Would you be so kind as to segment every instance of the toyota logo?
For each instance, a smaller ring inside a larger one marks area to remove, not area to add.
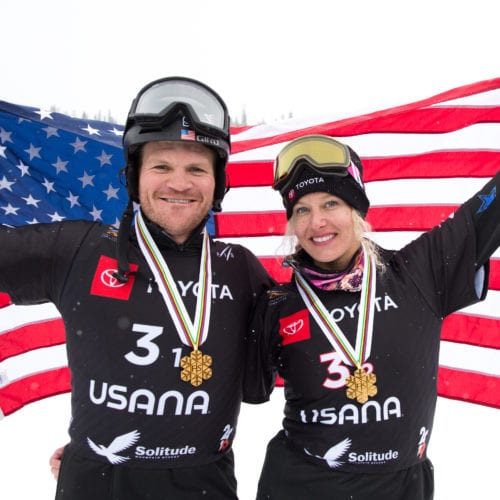
[[[295,321],[284,328],[283,331],[286,335],[290,336],[294,335],[302,329],[304,325],[304,321],[302,319]]]
[[[100,278],[102,283],[106,286],[112,288],[117,288],[122,287],[127,283],[123,283],[117,280],[114,275],[115,274],[117,270],[115,269],[106,269],[101,273]]]

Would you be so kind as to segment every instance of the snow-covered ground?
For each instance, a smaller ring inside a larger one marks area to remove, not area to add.
[[[439,398],[433,437],[428,450],[435,467],[436,491],[435,500],[468,500],[500,498],[498,483],[499,472],[500,430],[500,410]],[[50,500],[54,498],[55,484],[49,470],[48,459],[52,451],[67,440],[66,431],[69,413],[69,395],[65,394],[47,399],[27,406],[0,421],[0,498],[7,500]],[[235,445],[236,462],[240,500],[253,500],[267,441],[277,432],[281,419],[283,398],[282,389],[276,389],[271,401],[263,405],[243,405]]]

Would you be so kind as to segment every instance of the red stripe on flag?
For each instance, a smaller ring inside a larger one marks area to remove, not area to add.
[[[371,207],[367,217],[367,220],[375,231],[427,231],[450,216],[459,207],[455,205],[449,205],[427,206],[417,205],[415,206],[399,206]],[[216,237],[221,238],[261,236],[280,236],[285,233],[286,225],[285,211],[266,211],[268,212],[220,213],[214,215]]]
[[[283,267],[282,264],[283,259],[276,257],[259,257],[260,262],[261,262],[268,272],[274,279],[280,283],[284,283],[289,281],[291,277],[291,267]]]
[[[232,154],[291,140],[305,134],[322,134],[335,136],[342,132],[344,137],[348,135],[359,135],[376,131],[381,132],[387,132],[381,126],[382,120],[400,120],[396,131],[407,133],[418,133],[422,131],[421,127],[425,129],[425,125],[421,125],[417,122],[413,122],[413,128],[408,128],[407,124],[409,116],[408,112],[416,113],[423,108],[428,112],[428,107],[439,104],[452,99],[457,99],[498,89],[500,85],[500,77],[449,90],[429,98],[404,105],[332,122],[299,128],[288,132],[272,135],[258,139],[240,140],[236,134],[232,141]],[[448,106],[440,108],[444,111],[441,115],[443,120],[453,123],[449,130],[455,130],[460,128],[457,116],[452,110],[463,111],[472,107],[456,105],[452,107]],[[471,106],[478,109],[493,109],[497,106]],[[495,121],[493,116],[489,116],[488,121]],[[401,119],[402,115],[406,119]]]
[[[272,186],[273,180],[273,162],[271,161],[266,160],[262,161],[229,162],[227,168],[227,177],[230,188],[241,187]]]
[[[482,321],[475,320],[473,324],[462,324],[462,327],[468,330],[472,337],[479,335],[487,328],[489,338],[494,337],[489,341],[488,346],[497,346],[500,350],[500,336],[498,333],[498,321],[495,319],[481,318]],[[282,257],[259,257],[259,259],[266,269],[280,284],[290,280],[292,270],[288,267],[282,267]],[[500,290],[500,259],[490,259],[490,275],[489,290]],[[443,340],[457,341],[451,332],[453,328],[457,329],[461,327],[459,324],[447,325],[448,317],[444,323],[447,337]],[[478,345],[483,343],[479,340]],[[469,316],[463,315],[467,318]]]
[[[214,217],[216,237],[221,238],[262,236],[283,235],[286,227],[286,217],[284,211],[267,211],[269,212],[221,213],[217,213]]]
[[[476,318],[472,324],[463,324],[455,323],[456,319],[452,321],[447,318],[444,323],[443,327],[446,331],[446,338],[443,340],[457,341],[458,337],[454,337],[452,333],[453,329],[458,329],[463,328],[468,330],[471,337],[478,339],[482,338],[481,332],[489,332],[486,336],[490,338],[487,347],[495,346],[500,349],[500,336],[498,333],[498,321],[494,319],[473,317]],[[290,280],[292,270],[288,267],[282,267],[281,263],[283,259],[280,257],[259,257],[259,259],[266,269],[280,284]],[[496,290],[500,290],[500,259],[491,259],[490,264],[490,278],[489,289]],[[484,344],[480,339],[477,344]],[[464,318],[469,318],[465,314]]]
[[[349,122],[344,124],[342,120],[329,129],[329,135],[336,135],[342,137],[372,133],[448,133],[478,123],[494,123],[500,121],[500,106],[466,106],[459,107],[453,106],[440,106],[438,107],[426,107],[418,109],[409,109],[399,113],[367,115],[365,120],[361,119],[355,123]]]
[[[9,295],[5,293],[1,293],[0,291],[0,308],[2,308],[7,306],[11,304],[11,300]]]
[[[71,391],[70,377],[70,373],[67,367],[60,368],[26,377],[15,381],[0,389],[0,411],[6,416],[21,408],[26,404],[51,396]]]
[[[48,320],[22,326],[12,330],[4,332],[0,336],[2,343],[2,349],[0,353],[0,361],[13,356],[38,348],[51,346],[65,343],[65,331],[63,321],[59,319]]]
[[[371,225],[374,231],[427,231],[447,218],[456,211],[459,205],[449,205],[427,206],[418,205],[420,206],[401,206],[371,207],[367,216],[367,220]]]
[[[364,183],[375,181],[418,178],[423,179],[469,177],[477,177],[484,178],[493,176],[496,172],[500,163],[500,151],[441,151],[408,156],[370,158],[366,156],[362,158],[364,170]],[[227,170],[230,188],[245,187],[271,186],[273,182],[273,161],[269,160],[253,161],[229,162]]]
[[[443,323],[441,338],[443,340],[490,348],[500,349],[500,335],[498,321],[497,319],[489,318],[461,313],[455,313],[446,317]]]
[[[462,150],[455,150],[451,151],[444,151],[432,152],[415,155],[372,158],[362,158],[364,169],[364,182],[400,179],[410,179],[419,178],[423,179],[444,178],[474,177],[476,178],[491,177],[497,172],[500,161],[500,151]]]
[[[494,258],[490,260],[490,272],[489,289],[500,290],[500,259]]]
[[[14,382],[0,389],[0,409],[6,417],[26,404],[54,395],[71,391],[69,368],[64,367],[27,377]],[[500,408],[500,377],[453,369],[440,366],[438,376],[438,394],[443,397],[482,404],[489,406]],[[276,385],[283,386],[283,381],[278,375]]]
[[[453,369],[446,367],[440,367],[438,371],[438,395],[444,397],[493,407],[500,408],[500,377]],[[284,380],[278,375],[275,386],[284,387]]]
[[[438,395],[452,399],[476,403],[497,408],[500,408],[500,377],[482,374],[469,371],[464,371],[440,366],[438,374]]]

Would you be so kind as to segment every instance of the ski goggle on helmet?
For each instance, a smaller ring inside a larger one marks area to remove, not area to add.
[[[141,90],[133,102],[128,115],[125,130],[125,136],[132,127],[138,126],[144,136],[162,130],[178,117],[184,114],[186,118],[185,126],[206,137],[196,138],[198,142],[221,149],[227,157],[230,151],[230,121],[227,108],[221,97],[209,87],[201,82],[185,77],[167,77],[150,83]],[[124,137],[124,145],[134,145],[140,137],[140,132],[130,144]],[[147,142],[153,139],[148,139],[141,142]]]
[[[274,170],[273,189],[284,192],[287,188],[295,179],[299,172],[299,166],[304,163],[311,169],[324,176],[332,175],[342,177],[349,175],[349,168],[351,165],[351,157],[350,152],[347,146],[328,136],[318,135],[309,135],[297,139],[291,142],[281,150],[276,159],[274,165]]]

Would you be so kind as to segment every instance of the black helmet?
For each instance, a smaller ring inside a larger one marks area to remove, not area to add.
[[[215,190],[212,210],[221,211],[221,203],[226,191],[226,166],[230,153],[230,120],[226,105],[219,95],[206,85],[194,79],[183,77],[168,77],[154,81],[143,87],[132,103],[125,126],[123,138],[123,149],[126,163],[125,172],[128,194],[133,201],[138,202],[138,183],[139,169],[138,152],[142,144],[152,141],[180,141],[191,140],[213,149],[217,154],[215,169]]]
[[[127,255],[128,242],[133,216],[133,202],[139,202],[138,189],[140,145],[153,141],[193,141],[204,145],[216,151],[215,178],[215,186],[212,210],[216,212],[221,211],[221,203],[226,192],[226,166],[230,153],[230,120],[226,105],[219,95],[206,85],[194,79],[183,77],[168,77],[154,81],[143,87],[132,103],[125,126],[123,138],[123,149],[126,163],[124,168],[129,201],[122,216],[118,236],[117,253],[118,269],[115,275],[119,281],[126,282],[130,271]]]

